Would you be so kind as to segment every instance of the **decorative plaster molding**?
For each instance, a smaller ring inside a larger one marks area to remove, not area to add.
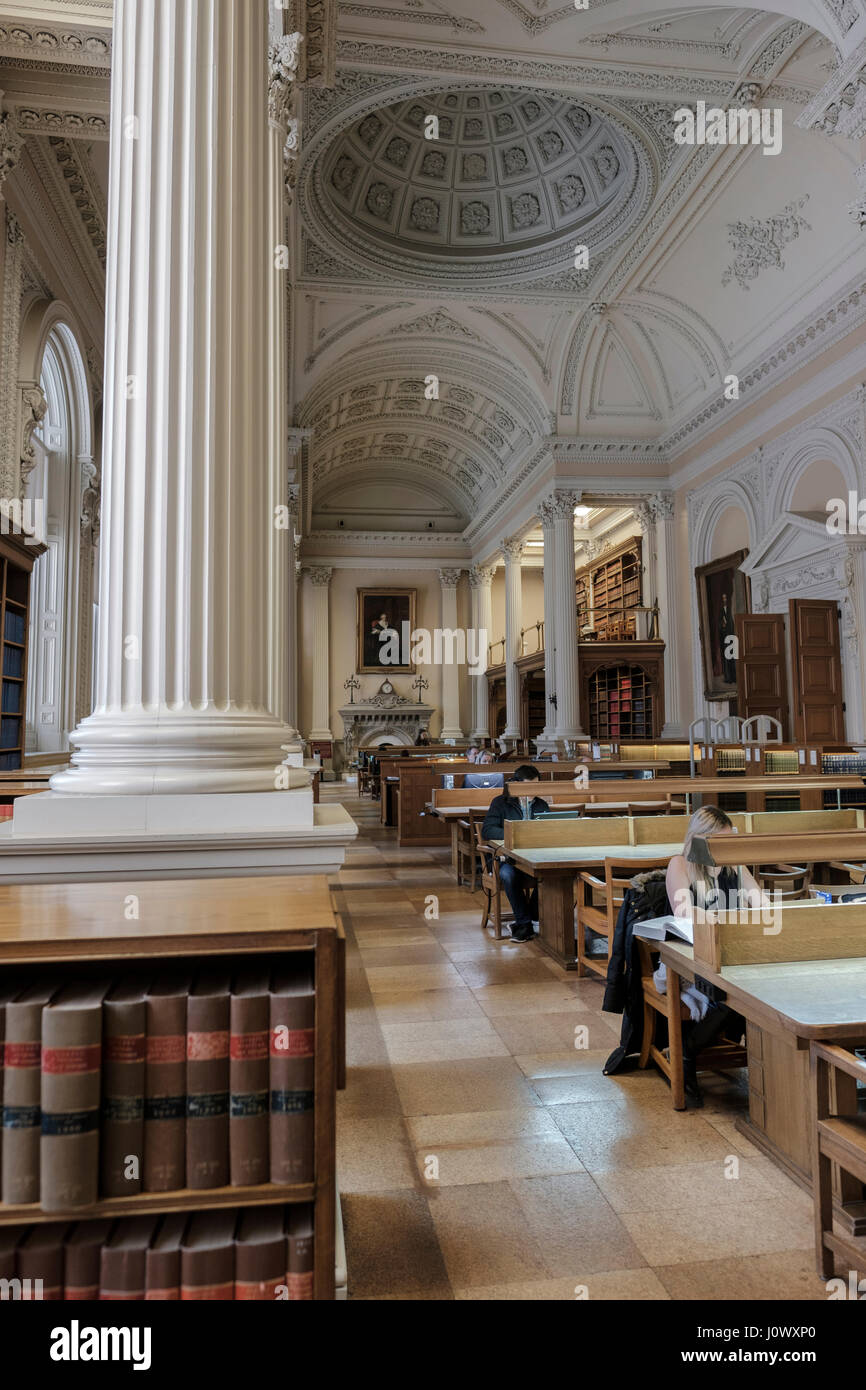
[[[431,12],[417,8],[402,10],[383,6],[354,3],[339,3],[339,14],[342,16],[384,20],[388,22],[409,23],[416,25],[428,25],[451,28],[458,32],[479,34],[486,32],[485,26],[475,20],[454,15],[446,11]]]
[[[70,195],[76,207],[102,267],[107,268],[107,228],[101,204],[102,196],[90,167],[89,160],[80,142],[73,142],[64,138],[50,137],[49,144],[53,150]]]
[[[546,529],[552,527],[556,521],[569,518],[573,520],[575,507],[579,505],[583,496],[582,492],[569,490],[564,492],[560,491],[554,491],[543,498],[537,505],[536,510],[542,525]]]
[[[66,112],[49,109],[37,109],[26,105],[13,108],[19,131],[25,134],[40,134],[55,135],[72,139],[80,139],[85,138],[107,140],[109,136],[109,120],[94,114],[82,114],[78,112]]]
[[[817,94],[810,100],[805,109],[796,119],[795,124],[806,129],[815,128],[828,135],[840,134],[851,139],[860,139],[866,132],[866,38],[849,54]],[[829,6],[831,0],[824,0]]]
[[[50,24],[41,24],[37,27],[21,24],[10,25],[7,20],[0,28],[0,57],[18,59],[24,58],[52,66],[58,62],[103,69],[110,68],[112,43],[110,33],[60,28]]]
[[[7,208],[5,225],[6,241],[2,296],[2,320],[0,324],[0,418],[2,425],[0,432],[0,496],[11,500],[21,497],[20,458],[17,451],[19,406],[17,385],[19,372],[20,319],[24,236],[17,219]]]
[[[269,45],[268,58],[269,69],[268,88],[268,112],[270,121],[286,131],[288,127],[296,79],[300,64],[300,46],[304,40],[303,34],[296,32],[289,34],[283,34]]]
[[[788,203],[780,213],[763,219],[752,218],[727,225],[728,238],[735,252],[733,263],[722,273],[721,284],[725,288],[734,278],[742,289],[749,291],[749,281],[754,279],[766,268],[785,269],[782,251],[787,244],[799,237],[801,229],[812,230],[810,224],[799,213],[811,197],[808,193]]]
[[[456,589],[463,573],[463,568],[444,568],[439,570],[439,576],[440,584],[443,589]]]
[[[490,587],[496,570],[496,566],[472,566],[469,570],[469,578],[470,588],[477,590]]]
[[[333,571],[331,567],[319,566],[312,566],[306,570],[311,583],[315,587],[327,587],[330,583]]]
[[[25,141],[18,131],[13,118],[9,113],[0,114],[0,190],[10,174],[17,166]]]

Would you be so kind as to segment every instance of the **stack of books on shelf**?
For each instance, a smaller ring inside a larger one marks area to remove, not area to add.
[[[854,753],[850,754],[822,754],[822,772],[832,774],[854,774],[866,777],[866,757]]]
[[[716,770],[719,774],[734,771],[745,771],[745,751],[740,748],[717,748],[715,755]]]
[[[0,1227],[0,1301],[87,1300],[118,1301],[296,1301],[313,1299],[313,1209],[310,1203],[129,1217],[115,1221],[97,1220]]]
[[[0,984],[2,1140],[0,1144],[0,1209],[38,1204],[45,1213],[73,1213],[103,1200],[149,1193],[314,1182],[314,1098],[315,999],[312,955],[299,952],[292,962],[249,967],[232,978],[224,969],[165,970],[152,977],[139,973],[118,978],[61,977],[48,972]]]
[[[799,770],[799,762],[797,750],[777,751],[768,751],[764,754],[764,770],[766,774],[785,775],[796,775]]]

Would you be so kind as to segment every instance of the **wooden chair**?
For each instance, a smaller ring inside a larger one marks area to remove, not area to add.
[[[483,821],[480,817],[473,825],[476,841],[476,845],[481,865],[481,888],[487,895],[481,928],[484,932],[492,915],[494,928],[494,936],[498,940],[503,937],[502,926],[506,916],[513,921],[513,915],[510,911],[504,915],[502,911],[501,896],[502,891],[499,873],[500,860],[495,850],[483,839],[482,832]]]
[[[759,866],[755,875],[761,887],[771,893],[777,902],[792,901],[809,898],[809,890],[812,880],[814,869],[812,864],[797,866],[786,864],[777,864],[766,866]]]
[[[866,865],[851,863],[840,861],[829,861],[827,867],[847,875],[849,882],[852,886],[860,886],[866,883]]]
[[[471,810],[467,819],[458,820],[459,834],[456,845],[457,863],[457,884],[462,887],[465,881],[474,893],[483,867],[483,861],[478,846],[476,826],[483,822],[484,814]]]
[[[653,949],[651,943],[636,936],[640,960],[643,1001],[643,1023],[642,1046],[638,1066],[645,1069],[653,1061],[670,1083],[674,1110],[684,1110],[686,1106],[683,1064],[682,1023],[689,1018],[687,1006],[681,1004],[679,990],[670,988],[662,995],[654,983]],[[695,1069],[719,1072],[747,1066],[746,1048],[724,1040],[698,1053]],[[660,1016],[667,1022],[668,1051],[663,1050],[656,1041],[656,1028]]]
[[[812,1041],[810,1049],[815,1127],[812,1140],[812,1167],[817,1271],[826,1279],[835,1275],[835,1256],[843,1260],[845,1268],[863,1272],[865,1258],[861,1242],[837,1234],[833,1225],[833,1163],[838,1164],[840,1170],[858,1182],[866,1184],[866,1115],[833,1113],[833,1096],[839,1071],[856,1083],[866,1084],[866,1064],[845,1047]],[[852,1109],[857,1109],[855,1094]],[[850,1081],[847,1090],[851,1094]]]
[[[606,979],[616,920],[626,892],[635,874],[666,867],[668,860],[650,859],[633,862],[624,868],[615,858],[604,860],[604,879],[587,870],[577,873],[575,886],[576,906],[577,972],[579,978],[591,973]],[[591,955],[587,949],[586,933],[588,929],[605,938],[607,945],[604,955]]]

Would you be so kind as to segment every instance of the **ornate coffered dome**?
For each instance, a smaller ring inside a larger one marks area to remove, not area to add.
[[[479,270],[486,279],[572,268],[574,244],[586,243],[594,257],[640,215],[649,191],[648,163],[624,124],[590,104],[535,90],[470,88],[414,96],[364,113],[332,139],[308,176],[304,199],[314,227],[351,259],[365,259],[401,277],[427,275],[478,281]],[[438,119],[438,139],[424,137],[431,115]]]

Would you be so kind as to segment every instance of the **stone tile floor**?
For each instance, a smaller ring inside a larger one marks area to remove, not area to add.
[[[323,786],[323,799],[342,800],[362,831],[333,887],[347,928],[348,1088],[338,1099],[338,1169],[347,1246],[350,1299],[574,1299],[582,1287],[594,1299],[826,1299],[824,1286],[814,1273],[811,1199],[733,1128],[748,1103],[744,1077],[705,1078],[705,1109],[675,1114],[667,1084],[654,1069],[606,1079],[601,1066],[619,1038],[619,1018],[602,1012],[602,982],[576,979],[531,944],[497,942],[480,931],[482,896],[455,885],[446,849],[399,849],[394,832],[380,826],[379,807],[348,786]],[[575,1027],[588,1028],[588,1048],[575,1050]],[[426,895],[436,894],[438,917],[425,916]]]

